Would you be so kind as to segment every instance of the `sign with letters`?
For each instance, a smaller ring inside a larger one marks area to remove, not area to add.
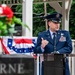
[[[0,55],[0,75],[34,75],[34,58],[30,56],[31,57],[23,55],[18,54],[20,55]]]

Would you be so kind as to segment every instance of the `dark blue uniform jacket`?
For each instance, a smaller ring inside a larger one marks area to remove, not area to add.
[[[54,51],[54,46],[53,41],[51,37],[50,31],[49,30],[39,33],[37,40],[37,44],[34,50],[34,53],[50,53]],[[57,51],[61,54],[70,54],[72,51],[72,41],[70,37],[70,33],[68,31],[64,30],[59,30],[58,32],[57,30],[56,41],[56,51]],[[42,52],[41,47],[41,43],[42,39],[40,38],[42,38],[48,41],[49,42],[44,49],[44,52]],[[66,60],[66,75],[70,75],[69,72],[68,60]]]

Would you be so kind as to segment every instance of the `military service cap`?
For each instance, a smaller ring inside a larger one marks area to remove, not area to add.
[[[45,19],[50,20],[48,21],[59,22],[60,23],[61,22],[62,14],[55,12],[52,14],[50,14],[46,16],[45,15]]]

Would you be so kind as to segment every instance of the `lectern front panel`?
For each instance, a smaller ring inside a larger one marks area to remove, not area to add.
[[[65,75],[65,65],[64,56],[62,55],[55,54],[53,55],[45,55],[44,58],[44,75]],[[50,57],[50,58],[49,59],[49,57]]]

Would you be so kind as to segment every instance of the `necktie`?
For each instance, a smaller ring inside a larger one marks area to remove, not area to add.
[[[56,33],[53,33],[53,40],[54,48],[54,52],[56,52]]]

